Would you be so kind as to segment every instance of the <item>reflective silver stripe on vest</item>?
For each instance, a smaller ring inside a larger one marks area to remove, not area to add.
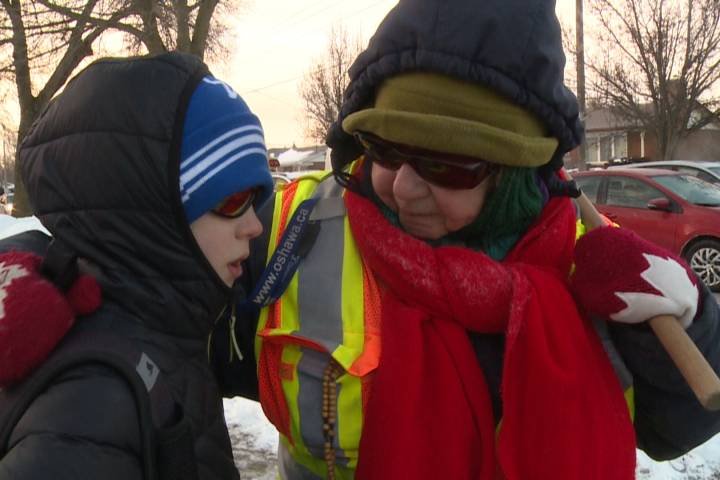
[[[321,222],[321,229],[312,248],[298,269],[298,306],[299,336],[312,339],[326,348],[331,353],[343,342],[342,295],[342,273],[343,265],[345,209],[342,196],[343,188],[336,183],[333,177],[329,177],[319,184],[312,197],[320,199],[313,210],[311,218]],[[323,374],[330,361],[330,355],[302,347],[303,355],[298,365],[298,376],[299,390],[297,399],[303,442],[312,455],[320,459],[324,458],[324,446],[322,410],[322,384]],[[333,442],[336,454],[336,464],[346,466],[349,460],[340,446],[337,431]],[[340,385],[336,384],[336,396],[340,396]]]
[[[296,462],[290,453],[281,441],[278,448],[278,463],[279,477],[284,480],[322,480],[327,477],[316,475],[302,465]]]
[[[324,459],[324,444],[322,411],[323,397],[323,374],[329,363],[330,357],[327,353],[319,352],[306,348],[302,348],[303,355],[298,365],[298,374],[299,392],[297,402],[300,413],[300,429],[304,444],[313,456],[320,459]],[[339,445],[336,423],[333,444],[335,452],[337,465],[347,466],[349,460]],[[336,384],[336,397],[340,396],[341,386]]]
[[[332,176],[319,184],[313,196],[320,199],[313,212],[317,220],[321,220],[321,230],[312,248],[305,259],[300,264],[298,271],[298,319],[300,327],[299,334],[304,337],[312,339],[321,344],[330,352],[343,342],[342,321],[342,278],[344,243],[344,207],[342,195],[343,189],[335,181]],[[323,211],[341,214],[326,218],[317,218]],[[337,209],[338,203],[343,209]],[[321,211],[315,212],[319,206]]]

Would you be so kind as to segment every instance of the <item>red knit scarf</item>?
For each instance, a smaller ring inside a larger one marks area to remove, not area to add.
[[[634,433],[619,382],[591,325],[580,317],[565,285],[574,246],[574,213],[568,199],[551,199],[536,225],[530,229],[502,263],[466,248],[448,247],[434,248],[392,226],[371,202],[349,191],[346,200],[351,228],[365,263],[388,288],[382,304],[382,356],[372,382],[361,440],[357,478],[372,480],[408,478],[417,479],[568,479],[629,480],[634,478],[635,456]],[[506,333],[502,383],[503,417],[497,440],[488,388],[468,337],[467,330],[483,333]]]

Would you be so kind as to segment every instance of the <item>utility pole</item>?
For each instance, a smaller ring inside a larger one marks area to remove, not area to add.
[[[584,120],[586,113],[585,90],[584,45],[583,7],[583,0],[576,0],[576,59],[577,95],[580,113],[580,118]],[[586,144],[584,143],[579,146],[580,162],[579,166],[580,170],[586,170]]]

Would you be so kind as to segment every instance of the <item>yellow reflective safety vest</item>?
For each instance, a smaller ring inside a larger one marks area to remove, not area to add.
[[[331,174],[318,174],[298,179],[276,194],[266,260],[267,265],[275,250],[287,247],[279,244],[289,219],[302,202],[310,198],[319,199],[309,218],[322,224],[311,250],[302,261],[280,300],[261,310],[255,344],[261,404],[266,415],[280,433],[279,469],[282,478],[322,479],[326,478],[353,479],[357,463],[364,411],[372,375],[379,362],[380,346],[381,291],[372,273],[365,268],[351,232],[344,204],[344,189],[336,183]],[[611,342],[604,322],[596,322],[596,327],[624,388],[631,413],[633,409],[632,379]]]
[[[280,472],[285,478],[353,478],[356,466],[369,376],[377,366],[380,352],[380,290],[372,274],[365,269],[353,238],[345,211],[343,190],[330,174],[301,178],[276,194],[266,264],[276,249],[284,248],[279,242],[291,215],[302,201],[311,198],[319,198],[309,218],[320,222],[320,231],[311,250],[302,261],[279,301],[261,310],[257,331],[256,350],[260,395],[265,413],[280,433]],[[329,474],[329,465],[335,472]]]

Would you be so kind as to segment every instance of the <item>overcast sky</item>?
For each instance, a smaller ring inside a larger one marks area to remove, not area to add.
[[[313,142],[304,137],[305,121],[299,94],[299,86],[303,76],[315,59],[321,58],[327,45],[329,33],[333,25],[342,25],[351,36],[358,35],[366,42],[389,10],[396,4],[398,0],[249,0],[247,6],[232,22],[234,29],[234,44],[230,49],[233,53],[227,61],[220,65],[211,65],[213,72],[236,89],[260,118],[264,126],[267,144],[271,147],[305,146]],[[571,0],[558,0],[557,12],[566,24],[573,21],[575,12],[575,2]]]

